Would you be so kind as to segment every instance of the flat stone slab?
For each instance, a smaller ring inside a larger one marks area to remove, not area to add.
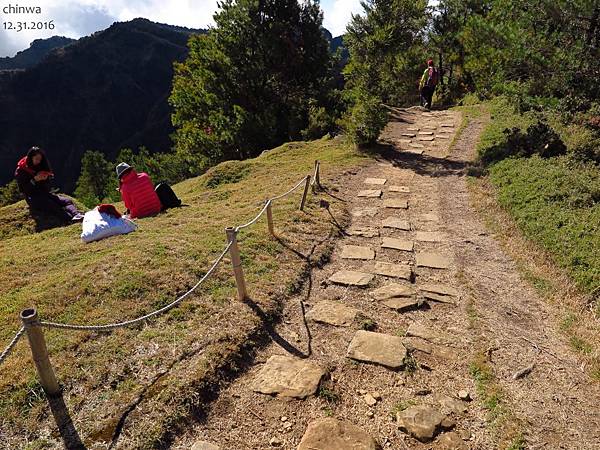
[[[377,450],[378,446],[375,440],[362,429],[348,422],[342,421],[332,418],[322,418],[310,422],[300,443],[297,450]]]
[[[418,133],[419,136],[433,136],[434,134],[433,132],[429,131],[423,131]]]
[[[418,127],[411,127],[407,128],[407,131],[412,132],[410,131],[415,132],[416,132],[420,130],[420,128]]]
[[[409,144],[413,141],[410,139],[398,139],[396,142],[400,144]]]
[[[435,137],[431,136],[421,136],[417,139],[420,141],[429,142],[434,141]]]
[[[382,221],[382,226],[388,228],[392,228],[406,231],[410,231],[411,227],[409,221],[406,220],[393,217],[388,217]]]
[[[455,126],[454,124],[444,123],[445,124],[441,124],[440,126],[446,128],[454,128]]]
[[[317,322],[323,323],[336,326],[342,326],[346,327],[352,325],[358,313],[357,309],[349,307],[340,303],[328,300],[324,300],[317,303],[306,315],[307,319]]]
[[[402,209],[408,209],[408,200],[402,199],[388,198],[390,199],[384,199],[383,205],[385,208]]]
[[[416,308],[420,306],[420,302],[415,298],[392,298],[387,300],[382,301],[382,304],[389,308],[400,312]]]
[[[430,213],[426,213],[421,215],[421,220],[426,221],[432,221],[436,222],[439,221],[439,216],[438,216],[435,214]]]
[[[419,286],[419,290],[423,292],[427,292],[434,293],[447,296],[451,296],[458,297],[459,293],[457,289],[447,285],[436,283],[426,283],[428,284],[423,284]]]
[[[416,254],[416,263],[418,267],[425,267],[439,269],[447,269],[450,265],[450,259],[441,255],[434,253],[430,253],[422,252]]]
[[[411,148],[422,149],[424,148],[424,145],[422,144],[416,143],[412,143],[409,145]]]
[[[216,445],[206,441],[196,441],[191,448],[191,450],[221,450],[219,449],[221,448]]]
[[[368,198],[379,198],[383,195],[381,190],[362,190],[358,192],[357,197]]]
[[[364,180],[364,184],[377,185],[385,185],[387,181],[387,179],[381,178],[367,178]]]
[[[367,247],[352,245],[345,245],[342,247],[341,258],[346,259],[374,260],[375,256],[375,252],[371,248]]]
[[[406,335],[407,336],[417,337],[436,344],[447,344],[453,341],[450,336],[418,323],[415,322],[410,324],[407,330]]]
[[[462,415],[468,411],[468,404],[460,399],[451,397],[447,395],[439,394],[434,394],[433,400],[440,405],[440,413],[447,415],[452,413],[458,415]]]
[[[399,428],[422,442],[426,442],[431,441],[443,428],[451,428],[454,424],[450,421],[440,412],[426,405],[421,405],[408,408],[403,411],[397,413],[397,421]]]
[[[256,392],[284,397],[304,398],[315,393],[323,376],[326,372],[317,365],[309,361],[286,356],[275,355],[270,357],[254,379],[252,389]]]
[[[406,152],[409,153],[417,155],[419,155],[419,156],[424,154],[424,150],[422,149],[407,149]]]
[[[410,280],[412,274],[412,270],[410,265],[389,263],[380,261],[375,261],[370,269],[373,273],[389,277]]]
[[[374,290],[370,293],[375,300],[381,301],[389,299],[414,297],[416,293],[415,289],[413,287],[396,283],[391,283]]]
[[[413,337],[406,337],[402,339],[405,347],[410,351],[418,351],[422,352],[426,354],[432,354],[433,351],[432,346],[430,343],[422,339]]]
[[[345,231],[349,236],[359,236],[369,238],[379,237],[380,233],[378,229],[367,227],[352,227]]]
[[[441,303],[456,305],[454,299],[455,298],[450,296],[437,294],[432,292],[422,291],[421,294],[422,297],[428,300]]]
[[[405,137],[412,138],[416,137],[416,134],[414,133],[402,133],[401,136]]]
[[[374,276],[373,274],[353,271],[345,270],[341,270],[332,275],[329,279],[329,281],[336,284],[356,286],[366,286],[373,280]]]
[[[416,234],[416,239],[417,241],[428,242],[440,242],[444,241],[445,236],[444,233],[439,232],[421,231],[417,231]]]
[[[394,249],[403,251],[412,252],[414,249],[414,242],[408,240],[388,237],[384,237],[382,241],[381,247],[384,248]]]
[[[409,187],[405,186],[401,186],[393,185],[388,187],[388,192],[405,193],[410,193],[410,191]]]
[[[347,357],[355,360],[379,364],[389,368],[396,369],[402,368],[404,364],[404,360],[407,355],[407,351],[403,344],[401,337],[385,334],[359,330],[354,336],[348,348]]]
[[[451,137],[448,135],[444,135],[438,134],[434,137],[436,137],[436,139],[448,139]]]
[[[353,210],[351,214],[355,217],[373,217],[379,212],[379,208],[373,207],[371,208],[365,208],[361,209]]]

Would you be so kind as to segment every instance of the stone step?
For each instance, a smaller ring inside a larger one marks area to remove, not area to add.
[[[348,348],[347,357],[358,361],[378,364],[393,369],[401,369],[404,365],[404,360],[407,355],[407,351],[403,344],[400,337],[391,335],[361,330],[358,330],[354,336]]]
[[[273,355],[269,358],[266,363],[260,370],[253,381],[252,386],[252,390],[259,393],[284,397],[305,398],[315,393],[325,372],[321,367],[309,361],[288,356]]]
[[[300,443],[297,450],[377,450],[379,447],[375,440],[362,429],[351,423],[331,418],[320,418],[309,423]]]
[[[315,322],[323,323],[335,326],[340,326],[347,327],[352,325],[355,320],[358,313],[358,310],[340,303],[329,300],[322,300],[312,307],[306,315],[306,318]]]
[[[379,275],[395,278],[410,280],[412,276],[412,269],[409,265],[405,264],[399,264],[389,263],[380,261],[376,261],[368,266],[363,268],[363,270]]]
[[[391,198],[387,198],[389,199],[384,199],[383,205],[385,208],[400,209],[408,209],[408,200],[403,199]]]
[[[352,227],[346,230],[346,234],[350,236],[358,236],[368,238],[380,237],[380,233],[378,229],[367,227],[360,227]]]
[[[438,269],[447,269],[450,265],[450,259],[437,253],[432,253],[422,252],[416,254],[416,263],[418,267],[424,267]]]
[[[362,190],[358,192],[357,197],[364,198],[379,198],[383,195],[381,190]]]
[[[402,251],[411,252],[414,250],[414,242],[408,240],[389,237],[384,237],[382,241],[381,248],[385,248],[398,250]]]
[[[340,257],[344,259],[374,260],[375,254],[374,250],[368,247],[359,246],[355,245],[343,245]]]
[[[394,217],[389,217],[385,219],[382,222],[383,227],[388,228],[392,228],[406,231],[410,231],[411,227],[409,222],[407,220],[401,219]]]
[[[387,179],[383,178],[367,178],[364,180],[364,184],[375,185],[385,185],[387,181]]]
[[[332,275],[329,279],[331,283],[349,286],[357,286],[361,287],[368,286],[373,279],[374,275],[370,273],[359,272],[355,271],[345,270],[341,270]]]
[[[381,301],[389,299],[400,298],[414,298],[416,295],[416,290],[412,286],[395,283],[389,283],[371,292],[371,296],[376,300]]]
[[[388,192],[405,193],[410,193],[410,191],[409,187],[405,186],[399,186],[393,185],[388,187]]]

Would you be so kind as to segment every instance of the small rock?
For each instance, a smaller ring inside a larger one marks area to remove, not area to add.
[[[370,394],[366,394],[364,397],[364,399],[368,406],[375,406],[377,402],[377,400]]]
[[[461,438],[457,433],[453,432],[449,432],[443,434],[437,441],[440,449],[447,450],[468,450],[468,448]]]
[[[367,411],[366,415],[368,418],[372,418],[374,417],[374,413],[371,411]]]
[[[422,405],[408,408],[403,411],[397,413],[397,421],[399,428],[406,432],[420,441],[425,442],[431,441],[441,428],[448,428],[452,426],[440,412],[428,406]]]
[[[290,422],[285,422],[283,425],[283,426],[285,429],[289,429],[294,425]]]
[[[364,395],[368,393],[366,392],[368,391],[362,389],[358,390],[358,393],[362,395]]]
[[[465,401],[469,401],[471,400],[471,396],[469,391],[465,390],[462,390],[458,392],[458,398]]]
[[[288,421],[288,417],[286,416],[282,416],[281,419],[282,422],[286,422]]]
[[[378,401],[380,401],[382,398],[381,394],[377,391],[371,393],[372,397]]]
[[[216,445],[206,441],[196,441],[191,448],[191,450],[220,450],[220,448]]]
[[[458,433],[462,439],[466,441],[470,440],[472,436],[470,431],[466,430],[459,430]]]
[[[417,396],[425,396],[430,394],[433,392],[429,389],[421,389],[414,391],[414,395]]]
[[[306,431],[297,449],[298,450],[331,449],[375,450],[379,447],[373,438],[360,428],[348,422],[339,421],[332,418],[326,418],[324,419],[318,419],[309,423]]]
[[[280,447],[283,445],[283,441],[276,437],[273,437],[269,442],[269,444],[273,447]]]

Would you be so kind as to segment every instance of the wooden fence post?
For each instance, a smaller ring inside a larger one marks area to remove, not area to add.
[[[300,206],[300,210],[303,211],[306,202],[307,196],[309,190],[311,177],[312,176],[308,175],[306,177],[306,181],[304,190],[301,203]]]
[[[269,233],[273,236],[275,235],[272,210],[272,205],[271,200],[267,200],[267,206],[266,210],[267,216],[267,220]]]
[[[247,290],[241,260],[237,239],[237,230],[231,227],[227,227],[226,232],[228,243],[231,242],[232,244],[229,250],[235,277],[238,294],[238,300],[243,301],[247,296]]]
[[[34,308],[22,310],[20,316],[27,333],[32,355],[41,384],[47,396],[54,397],[60,394],[60,388],[53,369],[49,359],[44,334],[38,320],[37,310]]]
[[[318,188],[320,188],[320,162],[321,161],[317,160],[315,162],[315,173],[313,182],[313,186],[315,186]]]

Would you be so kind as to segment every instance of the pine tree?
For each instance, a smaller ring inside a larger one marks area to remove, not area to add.
[[[103,153],[96,151],[87,151],[82,158],[82,165],[80,174],[75,191],[75,196],[88,207],[93,207],[105,200],[114,197],[111,187],[113,192],[116,184],[113,172],[113,165],[108,162]]]
[[[257,155],[260,151],[300,137],[301,131],[307,127],[310,101],[314,98],[319,106],[325,102],[329,80],[330,58],[328,45],[322,30],[322,12],[317,1],[277,0],[224,0],[214,17],[216,25],[208,34],[191,37],[189,44],[190,52],[187,61],[175,66],[175,77],[170,102],[174,109],[172,120],[177,130],[174,137],[179,152],[201,154],[211,163],[226,159],[239,159]]]

